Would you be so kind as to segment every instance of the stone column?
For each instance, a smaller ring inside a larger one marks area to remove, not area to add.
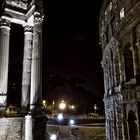
[[[32,120],[32,116],[30,115],[26,115],[25,118],[25,140],[33,140],[32,126],[32,122],[33,124]]]
[[[31,85],[30,102],[30,110],[33,110],[34,108],[34,104],[39,103],[40,105],[42,98],[42,19],[43,21],[41,14],[39,12],[35,12],[34,15],[34,19],[33,36],[33,44],[32,57],[31,74]]]
[[[33,39],[33,27],[31,26],[27,26],[29,25],[25,26],[24,31],[24,50],[23,65],[22,81],[22,94],[21,101],[22,109],[27,108],[27,107],[30,103],[30,93],[31,77],[31,61],[32,55]]]
[[[7,94],[8,78],[8,72],[9,56],[9,48],[10,32],[10,21],[4,18],[1,18],[0,21],[0,110],[6,109],[5,108],[6,104]]]
[[[124,81],[125,77],[124,70],[125,72],[124,67],[124,61],[123,57],[122,50],[120,47],[120,44],[119,46],[119,51],[118,55],[119,59],[119,64],[120,78],[120,86],[123,86],[125,79]]]
[[[134,76],[136,79],[138,83],[140,80],[139,75],[139,71],[138,73],[139,69],[138,62],[138,57],[137,50],[138,52],[136,45],[135,46],[136,41],[135,30],[134,26],[131,31],[131,42],[132,46],[133,60],[134,72]]]

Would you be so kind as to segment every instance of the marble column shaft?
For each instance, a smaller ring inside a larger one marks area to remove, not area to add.
[[[40,14],[41,13],[35,12],[34,15],[34,19],[33,36],[33,44],[32,57],[31,74],[31,85],[30,102],[30,110],[34,109],[34,104],[38,102],[39,103],[41,103],[42,97],[42,18]]]
[[[23,65],[22,81],[22,94],[21,103],[22,107],[27,107],[30,103],[30,93],[31,77],[31,61],[32,55],[33,39],[33,27],[31,26],[25,26],[24,31],[24,50]]]
[[[5,94],[6,99],[5,97],[5,99],[1,99],[0,104],[0,105],[5,106],[6,104],[7,93],[8,79],[8,73],[9,57],[9,49],[10,33],[10,21],[7,20],[3,18],[1,18],[0,21],[0,94]]]
[[[32,117],[31,115],[26,115],[25,118],[25,140],[33,140],[33,137],[32,128],[33,123],[32,120],[33,122]]]

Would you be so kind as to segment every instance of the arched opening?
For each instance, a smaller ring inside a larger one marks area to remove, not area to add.
[[[132,110],[130,110],[128,114],[128,119],[129,133],[129,140],[136,140],[137,130],[137,126],[135,121],[137,120],[136,117],[135,112]]]
[[[134,78],[134,72],[133,61],[132,48],[130,43],[127,43],[124,48],[124,58],[125,72],[125,78],[126,82],[132,80],[130,79]]]

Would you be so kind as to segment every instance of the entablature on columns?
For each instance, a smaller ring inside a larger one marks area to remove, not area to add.
[[[8,14],[9,15],[13,18],[20,20],[26,20],[28,19],[29,11],[32,13],[34,5],[33,6],[33,3],[31,7],[30,4],[28,2],[24,2],[21,0],[5,0],[3,11],[3,14],[6,15]]]
[[[43,13],[43,0],[5,0],[3,3],[4,7],[2,8],[3,10],[2,12],[2,16],[8,19],[10,16],[12,19],[11,23],[12,22],[18,24],[20,24],[24,26],[24,25],[26,22],[30,23],[31,26],[32,24],[32,27],[35,22],[40,22],[40,19],[42,22],[44,14]]]
[[[123,101],[125,103],[127,103],[130,102],[128,103],[133,102],[131,103],[138,101],[136,102],[140,102],[140,87],[136,85],[130,84],[129,85],[125,85],[122,89]]]

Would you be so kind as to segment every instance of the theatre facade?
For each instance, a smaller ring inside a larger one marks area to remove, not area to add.
[[[102,66],[104,74],[104,100],[106,120],[106,140],[136,140],[140,139],[140,0],[104,0],[100,11],[99,26],[100,43],[102,50]]]

